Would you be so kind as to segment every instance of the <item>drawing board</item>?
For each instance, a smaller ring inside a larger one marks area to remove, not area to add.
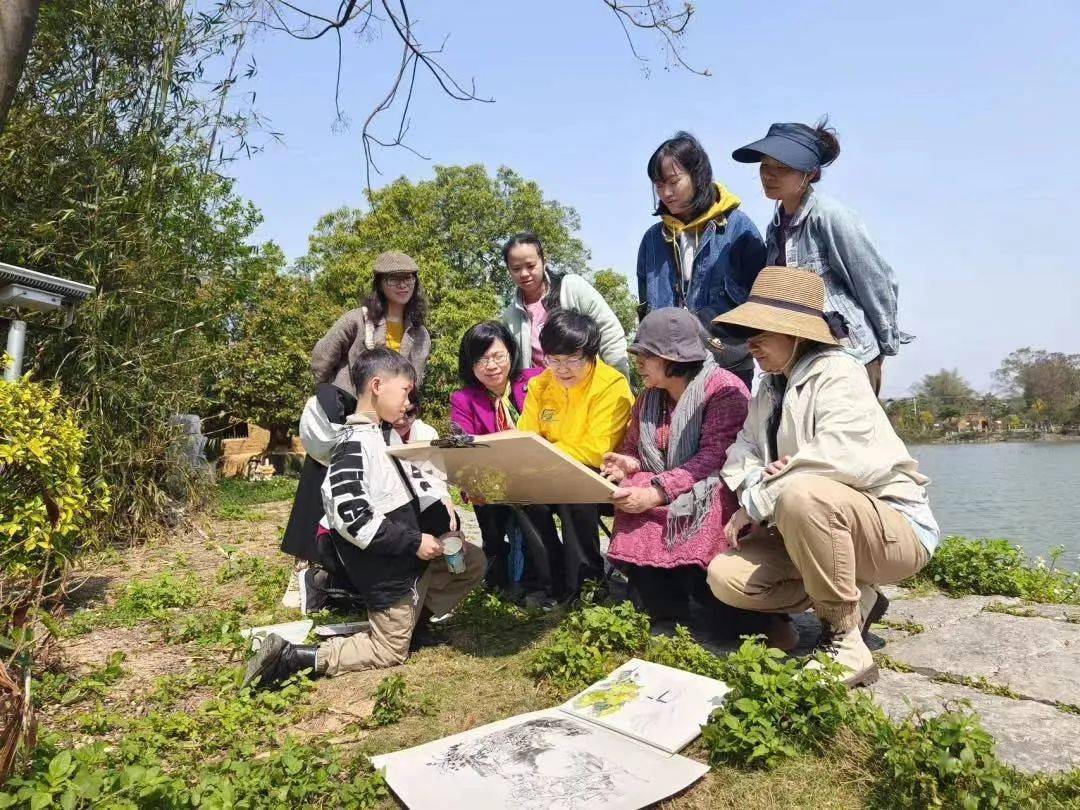
[[[522,431],[505,431],[485,436],[476,436],[474,446],[444,448],[421,442],[388,448],[387,453],[401,459],[420,463],[429,462],[445,475],[448,481],[467,493],[479,495],[489,503],[539,504],[609,503],[611,494],[617,487],[596,472],[572,458],[536,434]]]
[[[588,722],[579,720],[555,708],[513,717],[406,750],[372,758],[373,764],[383,771],[391,788],[408,808],[417,810],[494,810],[505,807],[517,810],[635,810],[654,804],[688,787],[708,771],[708,766],[677,755],[670,755]]]
[[[721,705],[729,688],[723,682],[692,673],[637,659],[632,659],[561,707],[564,712],[608,728],[671,753],[677,752],[697,737],[712,711]]]

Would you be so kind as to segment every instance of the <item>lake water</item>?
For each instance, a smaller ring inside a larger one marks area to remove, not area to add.
[[[1066,552],[1061,563],[1074,571],[1080,559],[1080,442],[1055,443],[1005,443],[962,445],[911,445],[909,450],[932,481],[928,489],[931,506],[944,534],[1004,538],[1022,546],[1031,555],[1044,555],[1051,546],[1064,545]]]

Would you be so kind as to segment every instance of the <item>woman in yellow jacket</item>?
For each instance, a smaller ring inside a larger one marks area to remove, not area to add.
[[[620,372],[598,359],[601,340],[599,326],[587,315],[563,308],[550,314],[540,338],[546,370],[531,381],[517,429],[537,433],[586,466],[599,469],[604,455],[620,447],[634,400],[626,379]],[[576,597],[586,579],[602,580],[604,567],[598,535],[599,504],[558,504],[526,507],[527,524],[524,528],[534,565],[534,575],[541,592],[530,594],[530,601],[543,605]],[[554,522],[555,513],[563,526],[561,543]]]

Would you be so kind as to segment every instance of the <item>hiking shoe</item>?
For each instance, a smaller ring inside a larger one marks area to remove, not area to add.
[[[247,666],[242,686],[255,686],[259,688],[275,688],[291,676],[305,670],[311,670],[313,675],[317,674],[317,645],[293,645],[280,636],[272,633],[266,637]]]
[[[842,682],[848,687],[868,686],[878,680],[879,672],[870,650],[864,643],[860,626],[843,632],[837,632],[825,625],[817,648],[839,664],[843,670],[840,675]],[[803,667],[808,670],[819,670],[823,667],[817,660],[811,660]]]
[[[872,625],[880,620],[886,612],[890,604],[890,600],[872,584],[860,585],[860,596],[859,600],[860,614],[862,622],[861,631],[865,638]]]

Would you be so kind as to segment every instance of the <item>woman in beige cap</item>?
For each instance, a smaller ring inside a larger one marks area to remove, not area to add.
[[[873,585],[900,581],[924,567],[940,537],[924,488],[929,479],[922,475],[879,404],[861,363],[837,345],[847,328],[841,317],[824,311],[824,283],[816,273],[796,268],[766,267],[756,279],[747,302],[716,319],[747,331],[751,353],[766,375],[752,401],[745,425],[729,451],[720,475],[742,505],[725,526],[725,534],[733,549],[717,556],[708,567],[708,583],[716,598],[734,607],[787,615],[813,607],[823,624],[822,646],[843,668],[849,686],[872,684],[878,672],[862,633],[883,614],[888,602]]]
[[[375,259],[372,292],[365,304],[342,315],[316,345],[313,351],[311,367],[317,383],[330,383],[343,390],[355,395],[349,370],[363,351],[385,346],[409,359],[415,369],[418,389],[422,383],[431,345],[430,336],[425,325],[427,304],[418,276],[418,267],[412,258],[400,251],[389,251],[381,254]]]

